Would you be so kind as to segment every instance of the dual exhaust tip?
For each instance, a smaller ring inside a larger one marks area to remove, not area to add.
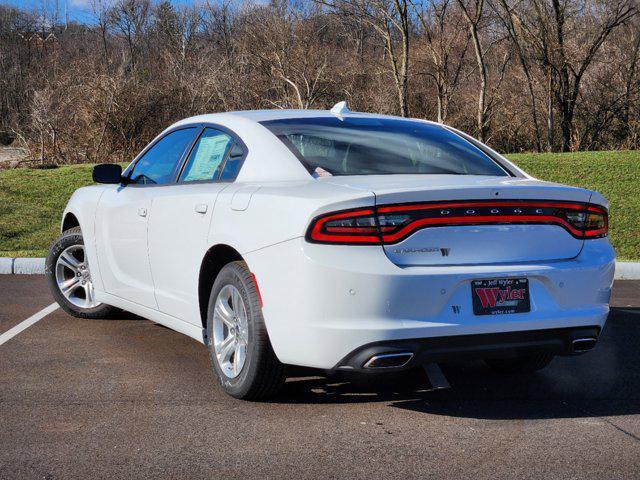
[[[584,338],[580,338],[572,340],[572,348],[574,353],[580,353],[585,352],[594,348],[597,342],[597,339],[593,337],[586,337]]]
[[[413,352],[401,352],[399,353],[392,353],[373,355],[363,366],[363,368],[368,369],[400,368],[407,365],[413,357]]]

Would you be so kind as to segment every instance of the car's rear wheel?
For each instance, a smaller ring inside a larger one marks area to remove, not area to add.
[[[94,287],[89,264],[86,255],[82,233],[80,227],[75,227],[64,232],[55,240],[50,249],[45,264],[45,271],[51,292],[55,300],[67,313],[80,318],[95,319],[108,318],[120,310],[100,302],[95,299]]]
[[[267,333],[262,313],[260,300],[254,280],[245,263],[240,261],[235,261],[222,268],[213,285],[208,306],[207,325],[208,347],[213,368],[224,391],[235,398],[255,400],[266,398],[277,393],[285,379],[284,365],[279,362],[272,349]]]
[[[541,351],[526,355],[510,358],[491,358],[485,359],[485,363],[492,369],[501,373],[513,374],[518,373],[532,373],[546,367],[553,359],[555,355],[553,353],[545,351]]]

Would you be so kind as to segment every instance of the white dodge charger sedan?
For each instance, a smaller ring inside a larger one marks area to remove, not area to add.
[[[351,112],[342,101],[330,111],[294,110],[232,112],[198,116],[177,122],[154,139],[124,171],[116,164],[96,165],[92,178],[99,184],[75,191],[63,215],[61,236],[54,242],[47,259],[48,278],[56,300],[68,313],[83,318],[103,318],[123,308],[207,344],[214,372],[227,394],[253,400],[274,394],[283,383],[288,365],[313,367],[327,371],[386,372],[459,358],[482,358],[490,367],[503,372],[530,372],[546,366],[554,356],[581,353],[594,347],[607,317],[614,272],[614,252],[607,237],[608,220],[607,201],[597,192],[536,180],[490,148],[450,127],[426,121]]]

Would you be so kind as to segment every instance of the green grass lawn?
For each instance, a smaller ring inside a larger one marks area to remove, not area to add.
[[[619,260],[633,260],[640,261],[640,151],[618,151],[614,152],[589,152],[554,154],[524,154],[508,155],[509,158],[530,174],[541,179],[596,190],[607,198],[610,203],[610,236]]]
[[[590,152],[559,154],[516,154],[508,156],[529,173],[541,179],[597,190],[610,200],[610,235],[619,259],[640,261],[640,151],[621,152]],[[91,165],[78,165],[49,170],[19,169],[0,171],[0,256],[45,256],[49,245],[58,233],[61,214],[69,198],[75,189],[91,183]]]
[[[92,165],[75,165],[46,170],[32,169],[16,169],[0,171],[0,256],[19,256],[40,257],[45,256],[49,245],[59,233],[61,215],[69,198],[76,189],[92,183],[91,175]]]

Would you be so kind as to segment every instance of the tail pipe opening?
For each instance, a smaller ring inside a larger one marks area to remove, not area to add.
[[[580,353],[588,351],[594,348],[597,342],[597,339],[593,337],[587,337],[585,338],[580,338],[572,340],[572,348],[575,353]]]
[[[392,353],[373,355],[363,366],[363,368],[368,369],[393,368],[399,368],[407,365],[414,355],[410,352],[402,352],[400,353]]]

